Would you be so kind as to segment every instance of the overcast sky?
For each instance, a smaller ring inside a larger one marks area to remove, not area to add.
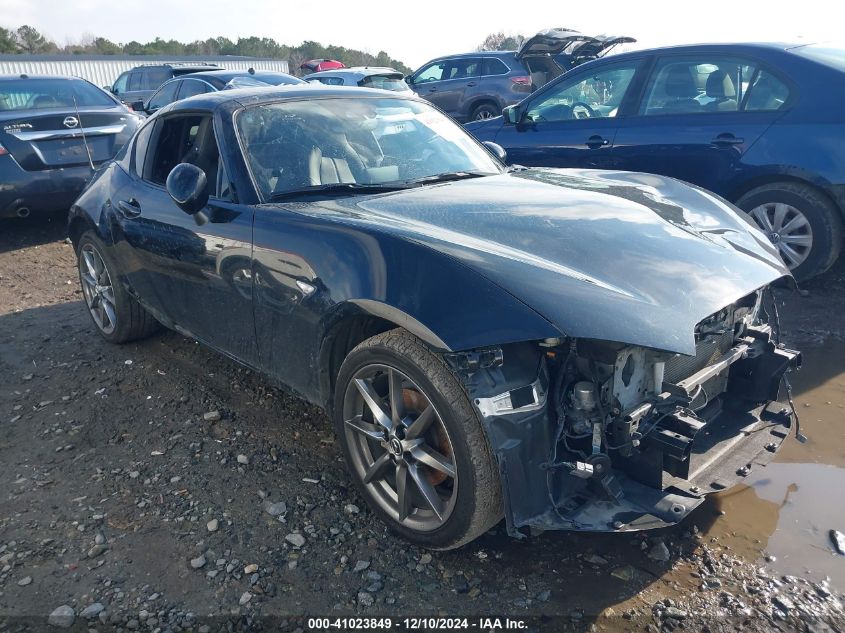
[[[786,3],[755,0],[675,0],[670,2],[642,0],[598,0],[578,3],[548,0],[520,1],[436,0],[376,2],[345,0],[75,0],[0,0],[0,25],[8,28],[30,23],[60,44],[77,41],[91,33],[119,42],[152,40],[156,37],[189,41],[221,35],[231,38],[256,35],[295,45],[310,40],[365,50],[374,54],[381,50],[415,68],[434,56],[472,50],[491,32],[531,34],[547,27],[567,27],[591,34],[608,33],[636,36],[643,47],[706,41],[790,40],[814,40],[840,38],[845,10],[842,0],[804,0]]]

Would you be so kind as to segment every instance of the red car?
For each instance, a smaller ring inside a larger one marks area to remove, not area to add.
[[[305,73],[310,73],[345,68],[345,65],[340,61],[328,59],[312,59],[314,60],[309,60],[301,64],[300,69]]]

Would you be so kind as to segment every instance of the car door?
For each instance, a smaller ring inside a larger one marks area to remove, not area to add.
[[[459,120],[465,119],[469,115],[466,111],[466,96],[468,91],[472,91],[478,84],[480,80],[482,58],[455,58],[449,62],[444,70],[444,76],[438,87],[437,105],[447,113]]]
[[[481,58],[463,58],[462,57],[439,61],[424,68],[415,76],[413,88],[418,94],[436,105],[450,116],[460,116],[465,92],[477,82],[480,72]]]
[[[128,103],[144,99],[150,94],[144,90],[144,81],[143,72],[136,70],[134,70],[129,73],[126,83],[126,91],[121,97],[121,99]]]
[[[508,162],[529,166],[605,168],[613,167],[612,150],[621,112],[638,74],[640,59],[629,59],[621,62],[612,62],[568,74],[540,90],[517,106],[519,123],[512,125],[503,125],[494,140],[508,151]]]
[[[251,270],[253,207],[237,203],[228,180],[225,162],[221,157],[211,115],[207,113],[176,113],[151,122],[140,132],[133,149],[136,153],[129,173],[117,187],[113,202],[119,235],[115,241],[127,268],[126,275],[131,287],[155,315],[164,317],[168,324],[221,351],[250,364],[257,362],[257,348],[254,335]],[[181,210],[170,197],[165,186],[167,175],[178,163],[193,163],[205,171],[209,185],[208,222],[202,225]]]
[[[773,122],[782,115],[786,101],[781,101],[777,109],[756,106],[753,98],[754,86],[776,82],[782,92],[789,93],[787,85],[772,72],[752,59],[708,53],[679,55],[666,54],[657,58],[634,114],[622,120],[616,136],[614,154],[616,166],[623,169],[667,175],[687,181],[726,196],[730,194],[733,181],[741,171],[743,155]]]
[[[146,112],[151,114],[163,107],[177,100],[177,96],[182,80],[172,80],[161,86],[150,98],[145,107]]]
[[[124,99],[128,89],[128,83],[130,72],[126,71],[120,75],[114,82],[110,90],[110,92],[118,98],[122,100]]]

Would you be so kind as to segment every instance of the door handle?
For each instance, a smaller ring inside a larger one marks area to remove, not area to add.
[[[592,149],[596,149],[602,147],[607,146],[611,143],[609,140],[599,135],[594,135],[589,137],[585,143],[589,147]]]
[[[711,144],[717,146],[727,147],[735,145],[740,145],[744,143],[744,139],[735,136],[731,133],[723,133],[711,140]]]
[[[473,82],[466,83],[467,87],[473,87],[477,85],[475,81],[471,81]]]
[[[430,89],[429,87],[429,92],[437,92],[437,88],[433,87],[431,87]]]
[[[137,217],[141,214],[141,208],[138,202],[134,198],[127,200],[119,200],[117,204],[118,209],[123,216],[129,219]]]

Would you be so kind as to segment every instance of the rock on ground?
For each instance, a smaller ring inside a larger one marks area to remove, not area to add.
[[[52,611],[48,618],[48,625],[60,628],[68,628],[72,626],[75,620],[75,612],[73,608],[67,605],[62,605]]]

